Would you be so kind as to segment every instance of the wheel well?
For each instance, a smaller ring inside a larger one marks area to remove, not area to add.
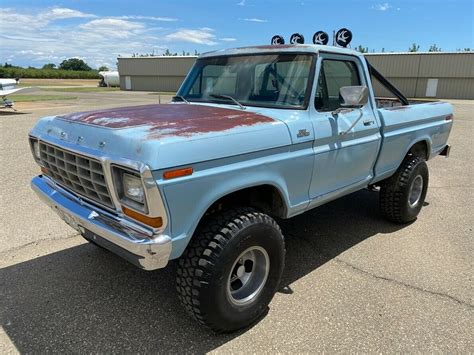
[[[205,216],[224,210],[235,207],[252,207],[274,217],[284,218],[286,214],[286,205],[280,192],[277,188],[271,185],[260,185],[257,186],[246,188],[236,191],[222,197],[211,205],[206,212]]]
[[[408,154],[409,154],[428,160],[429,156],[428,143],[425,141],[420,141],[413,145],[408,152]]]

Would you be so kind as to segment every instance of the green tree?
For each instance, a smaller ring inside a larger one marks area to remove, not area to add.
[[[86,62],[81,59],[77,58],[72,58],[64,60],[61,64],[60,63],[59,69],[67,70],[84,71],[91,71],[92,69]]]
[[[57,69],[56,68],[56,64],[52,63],[48,63],[48,64],[43,65],[42,69],[49,70]]]
[[[368,53],[369,51],[368,47],[364,47],[360,45],[359,46],[355,48],[355,50],[361,53]]]
[[[428,51],[431,52],[440,52],[442,51],[441,48],[440,48],[436,46],[438,45],[435,44],[431,45]]]
[[[104,66],[100,66],[98,70],[101,71],[109,71],[109,68],[107,66],[103,65]]]
[[[415,43],[413,43],[411,47],[407,50],[410,52],[418,52],[420,48],[420,46]]]

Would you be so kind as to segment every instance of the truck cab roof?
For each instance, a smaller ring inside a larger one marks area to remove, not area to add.
[[[283,45],[266,45],[243,47],[219,50],[204,53],[199,56],[199,58],[203,58],[223,56],[234,55],[260,54],[265,53],[286,53],[284,52],[292,53],[297,52],[318,54],[320,52],[328,52],[338,54],[350,55],[363,57],[363,55],[355,50],[339,47],[323,45],[305,44],[285,44]]]

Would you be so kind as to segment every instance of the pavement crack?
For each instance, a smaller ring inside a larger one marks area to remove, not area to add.
[[[395,279],[375,274],[368,271],[360,268],[337,257],[336,256],[333,260],[347,268],[359,273],[376,279],[385,281],[407,288],[420,292],[432,295],[438,297],[446,298],[454,302],[472,309],[474,309],[474,305],[457,298],[446,293],[435,291],[430,290]]]
[[[61,238],[45,238],[36,240],[22,245],[16,246],[12,248],[6,250],[0,251],[0,255],[2,255],[17,251],[38,243],[52,241],[56,241],[72,239],[77,237],[81,235],[77,234],[74,234],[69,236]]]

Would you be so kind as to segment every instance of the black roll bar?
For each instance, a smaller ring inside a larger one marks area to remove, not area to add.
[[[378,71],[368,62],[367,58],[365,58],[369,71],[370,75],[377,79],[384,87],[398,98],[402,104],[403,105],[409,105],[409,103],[406,97],[389,81]]]

